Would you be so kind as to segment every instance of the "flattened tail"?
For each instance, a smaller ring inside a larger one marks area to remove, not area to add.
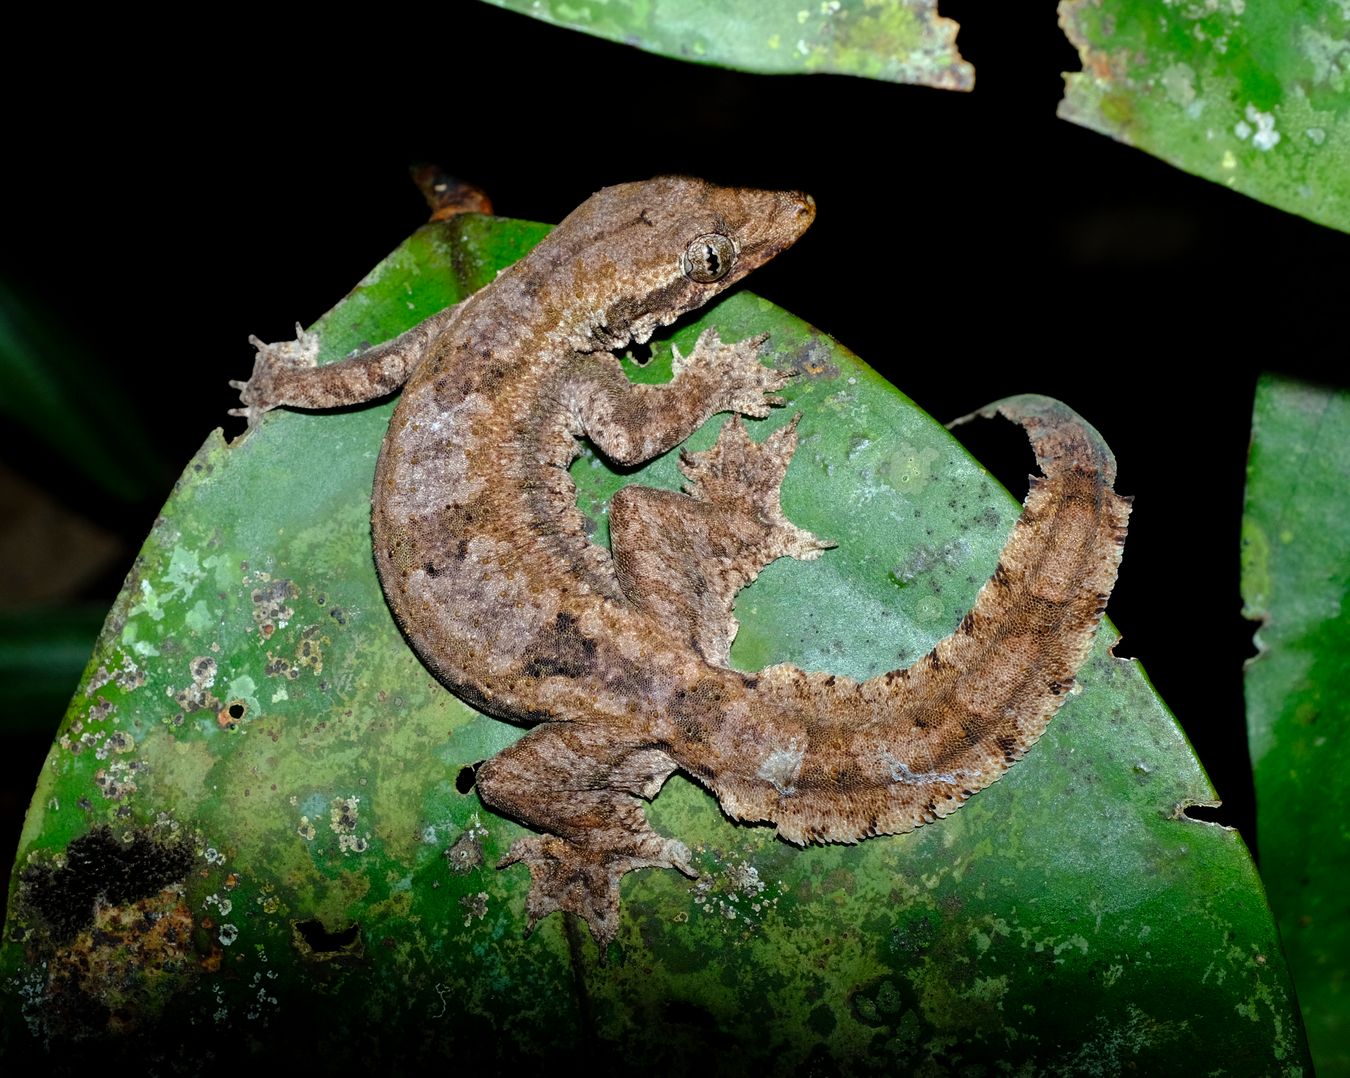
[[[853,842],[873,835],[901,833],[950,814],[975,792],[993,783],[1034,745],[1073,688],[1114,585],[1126,531],[1130,501],[1114,493],[1115,459],[1098,433],[1066,406],[1043,397],[1023,396],[999,402],[978,414],[1002,413],[1028,430],[1044,478],[1035,479],[997,568],[958,628],[913,665],[862,682],[787,666],[770,667],[751,678],[746,710],[726,723],[717,736],[715,777],[706,780],[732,817],[777,824],[779,836],[795,842]]]

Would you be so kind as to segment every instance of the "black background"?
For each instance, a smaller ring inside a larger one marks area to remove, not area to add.
[[[1186,730],[1227,804],[1209,816],[1253,834],[1254,813],[1242,707],[1241,664],[1252,653],[1250,625],[1239,616],[1238,543],[1252,388],[1261,369],[1344,382],[1347,237],[1245,198],[1054,117],[1063,72],[1080,67],[1046,3],[1034,22],[1021,5],[945,1],[943,12],[961,21],[960,50],[978,69],[975,93],[959,94],[838,77],[768,78],[679,64],[470,2],[390,12],[385,26],[323,30],[261,19],[220,23],[154,43],[126,21],[53,28],[5,72],[12,157],[3,177],[7,226],[0,271],[27,301],[53,314],[133,398],[109,423],[142,425],[166,462],[157,493],[132,508],[104,499],[12,425],[0,437],[4,461],[124,539],[125,559],[76,599],[110,603],[174,476],[216,424],[238,432],[226,379],[248,375],[248,333],[281,340],[325,311],[427,216],[406,167],[428,160],[484,188],[502,215],[556,222],[598,186],[673,171],[757,186],[807,189],[818,200],[818,222],[794,250],[755,275],[749,286],[841,340],[939,419],[954,417],[1010,393],[1037,391],[1064,399],[1098,426],[1120,459],[1119,489],[1136,497],[1127,555],[1109,612],[1124,636],[1116,654],[1138,657]],[[1010,427],[963,427],[962,438],[1020,495],[1032,459]],[[60,715],[50,715],[50,730],[7,753],[6,777],[21,809]]]

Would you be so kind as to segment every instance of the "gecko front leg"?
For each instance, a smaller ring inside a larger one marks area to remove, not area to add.
[[[577,423],[576,434],[586,434],[611,460],[624,465],[637,465],[677,446],[714,413],[731,412],[761,418],[785,402],[773,392],[784,387],[792,375],[763,365],[758,358],[767,333],[734,343],[722,342],[714,328],[704,330],[688,358],[674,350],[674,378],[666,385],[642,385],[631,383],[614,357],[606,353],[583,353],[568,375],[572,410]]]
[[[319,335],[296,326],[297,336],[294,341],[267,343],[252,335],[249,339],[257,351],[252,373],[248,381],[230,380],[230,386],[239,390],[243,407],[229,410],[230,415],[246,418],[250,428],[256,425],[264,413],[276,407],[323,409],[356,404],[386,396],[402,386],[429,352],[431,344],[452,322],[463,305],[455,305],[442,311],[395,338],[336,363],[318,366]]]
[[[610,525],[614,563],[624,595],[657,623],[688,640],[708,664],[730,667],[729,651],[738,627],[732,611],[736,594],[755,580],[762,569],[782,556],[810,561],[837,544],[817,537],[787,520],[780,506],[781,485],[796,447],[798,416],[759,443],[752,441],[738,417],[727,421],[710,451],[681,454],[680,468],[687,480],[683,494],[634,485],[623,488],[612,499]]]

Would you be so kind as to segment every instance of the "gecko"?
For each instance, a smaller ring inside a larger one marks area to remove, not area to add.
[[[584,918],[603,951],[619,930],[620,877],[636,868],[672,868],[696,877],[687,846],[652,829],[643,807],[677,769],[710,790],[730,819],[772,826],[788,843],[846,843],[907,831],[949,815],[1028,752],[1071,690],[1104,610],[1120,561],[1130,502],[1113,491],[1116,461],[1097,432],[1063,404],[1028,395],[990,406],[1026,427],[1040,468],[995,571],[957,628],[911,666],[862,680],[782,664],[747,673],[731,668],[735,596],[776,558],[815,559],[834,546],[785,519],[779,492],[795,448],[797,417],[757,443],[740,417],[767,417],[789,376],[759,362],[766,335],[732,343],[708,328],[664,385],[633,384],[614,354],[703,304],[794,243],[814,220],[815,204],[806,193],[723,187],[685,176],[603,188],[583,203],[527,255],[478,292],[394,339],[334,364],[314,366],[314,336],[259,348],[251,378],[235,383],[250,427],[272,407],[323,409],[402,392],[380,450],[372,496],[371,529],[375,563],[388,603],[412,647],[441,684],[482,713],[532,728],[477,769],[476,787],[484,804],[529,826],[498,866],[527,865],[526,931],[555,910]],[[628,485],[611,499],[609,551],[589,538],[568,470],[586,437],[608,459],[629,467],[674,449],[713,414],[731,412],[711,450],[682,453],[683,493]]]

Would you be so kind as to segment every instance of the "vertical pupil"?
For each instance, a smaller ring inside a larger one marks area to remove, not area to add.
[[[715,275],[719,272],[719,259],[715,248],[710,244],[705,244],[705,259],[708,272]]]

